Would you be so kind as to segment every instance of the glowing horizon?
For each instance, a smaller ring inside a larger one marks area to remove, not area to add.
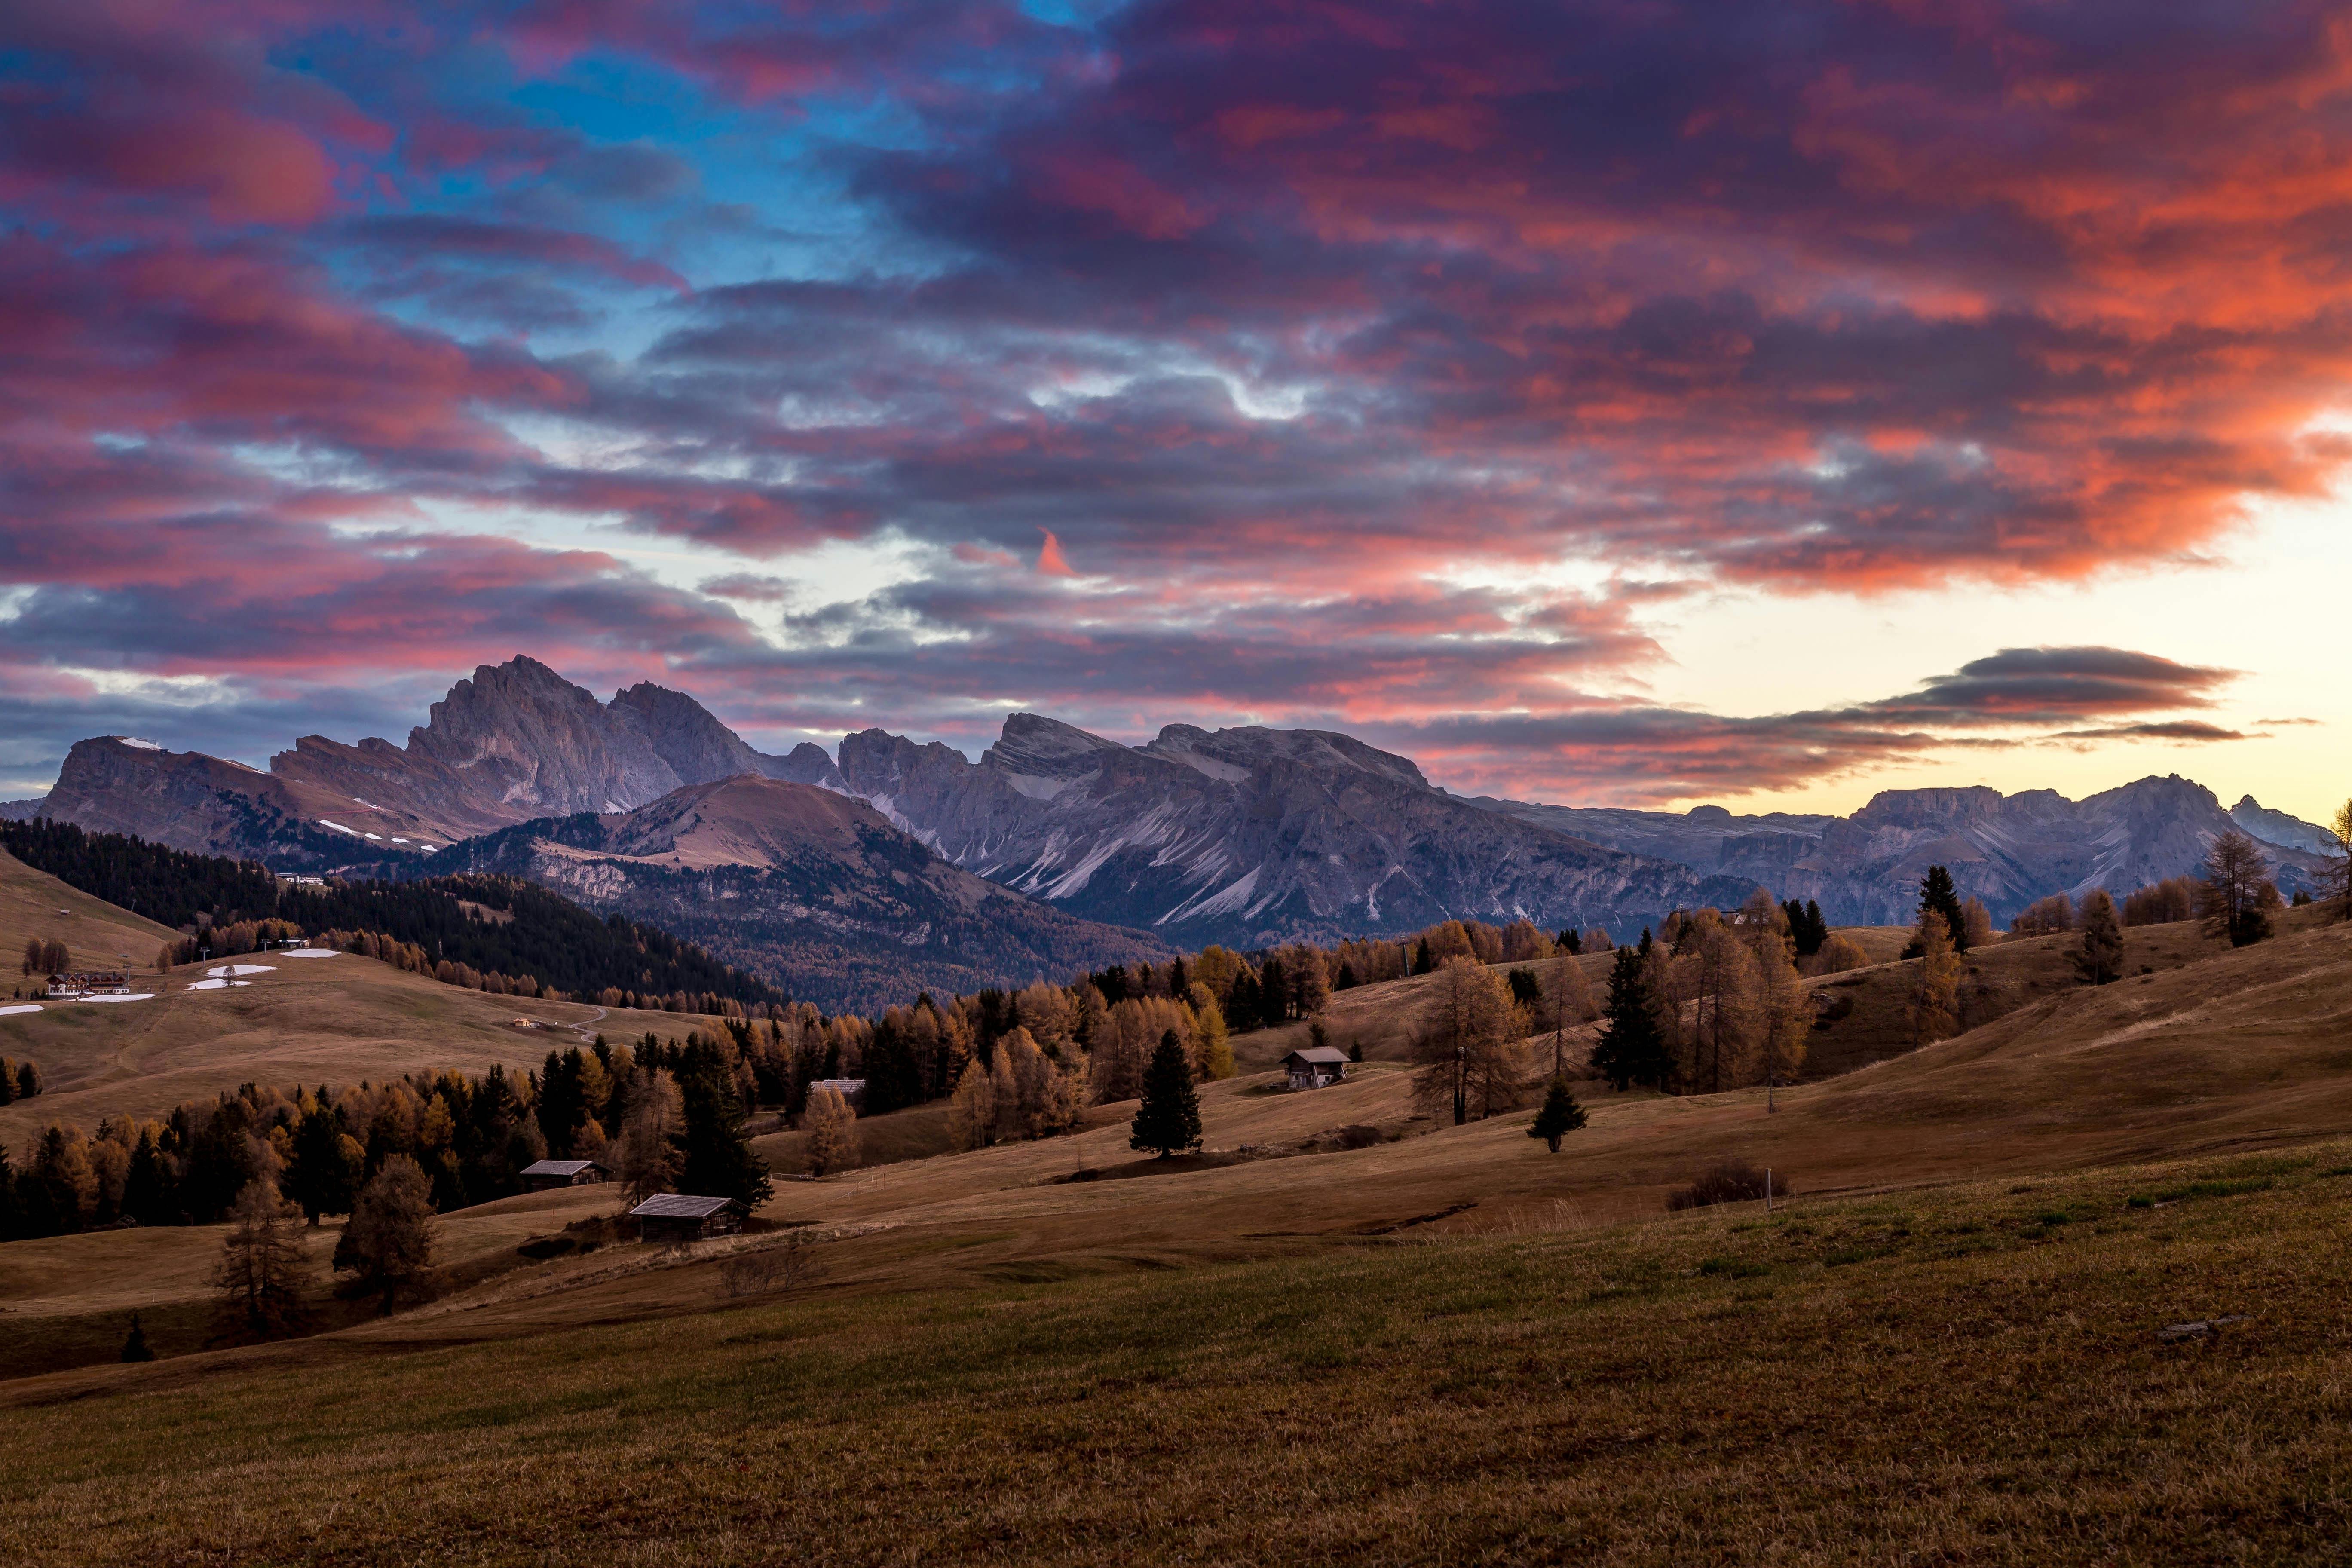
[[[600,692],[643,679],[685,689],[765,750],[875,724],[979,752],[1013,702],[1126,741],[1176,721],[1336,728],[1410,756],[1449,789],[1570,803],[1848,811],[1880,789],[1961,783],[2081,795],[2168,772],[2318,821],[2352,790],[2323,633],[2352,564],[2344,211],[2352,188],[2352,34],[2318,14],[2171,17],[1996,5],[1946,18],[1898,5],[1369,8],[1342,27],[1322,8],[1209,0],[1066,13],[1001,4],[827,10],[539,0],[520,7],[32,0],[0,32],[0,798],[45,788],[72,740],[122,731],[258,763],[304,733],[401,740],[450,681],[520,651]]]

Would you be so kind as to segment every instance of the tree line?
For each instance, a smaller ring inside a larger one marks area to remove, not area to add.
[[[261,932],[364,934],[393,945],[408,965],[446,982],[502,994],[564,996],[659,1011],[719,1013],[730,1000],[740,1012],[782,1003],[783,992],[662,931],[619,916],[602,917],[520,878],[469,874],[403,881],[362,880],[313,887],[283,883],[259,863],[182,852],[124,835],[86,832],[75,825],[37,818],[24,822],[0,821],[0,848],[83,891],[158,922],[193,933],[159,954],[159,968],[256,950],[274,939]]]
[[[684,1190],[759,1203],[771,1194],[767,1173],[744,1133],[754,1082],[740,1043],[749,1028],[665,1041],[649,1035],[634,1047],[605,1042],[550,1054],[542,1068],[516,1076],[497,1064],[478,1077],[449,1069],[341,1089],[245,1085],[210,1100],[185,1101],[159,1121],[110,1117],[92,1138],[70,1123],[52,1123],[12,1160],[0,1146],[0,1239],[116,1226],[218,1223],[257,1181],[295,1205],[310,1223],[351,1212],[359,1194],[395,1159],[414,1165],[434,1212],[449,1212],[524,1191],[520,1172],[548,1156],[600,1159],[639,1193]]]

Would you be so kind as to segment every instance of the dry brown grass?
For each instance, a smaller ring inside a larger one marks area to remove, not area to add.
[[[2347,1240],[2344,1144],[2289,1155],[1801,1204],[1591,1230],[1320,1246],[1302,1256],[1168,1270],[1119,1260],[910,1291],[792,1290],[744,1306],[725,1296],[715,1263],[649,1275],[697,1310],[652,1322],[595,1323],[386,1358],[352,1335],[268,1351],[112,1372],[110,1396],[16,1410],[0,1456],[0,1555],[20,1563],[709,1563],[1507,1562],[2046,1564],[2340,1562],[2352,1538],[2340,1365],[2352,1342],[2334,1258]],[[2166,1342],[2165,1324],[2229,1314],[2248,1320],[2200,1340]]]
[[[1210,1562],[2320,1563],[2343,1560],[2352,1531],[2342,1256],[2352,1225],[2352,929],[2295,916],[2280,941],[2100,988],[2046,994],[1959,1038],[1789,1091],[1768,1118],[1755,1091],[1678,1100],[1585,1089],[1592,1123],[1549,1156],[1518,1115],[1339,1152],[1297,1153],[1339,1125],[1413,1129],[1401,1068],[1376,1061],[1334,1089],[1277,1094],[1262,1074],[1204,1090],[1210,1160],[1187,1169],[1131,1155],[1118,1107],[1078,1135],[782,1184],[767,1217],[814,1226],[822,1276],[744,1300],[724,1261],[765,1237],[673,1255],[626,1247],[510,1270],[422,1310],[292,1344],[57,1373],[0,1385],[12,1442],[0,1446],[0,1555],[12,1562],[1090,1563],[1150,1554]],[[1768,1220],[1753,1204],[1664,1218],[1664,1194],[1727,1156],[1773,1167],[1806,1194]],[[488,1247],[611,1202],[591,1191],[479,1210]],[[137,1299],[123,1258],[48,1262],[50,1300],[111,1268],[108,1310]],[[2158,1329],[2228,1313],[2251,1321],[2174,1344]],[[79,1245],[163,1246],[130,1232]]]
[[[67,942],[78,967],[111,969],[125,966],[137,973],[150,973],[159,947],[178,934],[78,890],[0,850],[0,1005],[12,1002],[14,991],[33,982],[19,973],[22,952],[28,937]]]
[[[514,1068],[536,1066],[549,1050],[583,1043],[572,1029],[520,1031],[510,1026],[518,1016],[633,1038],[648,1029],[674,1038],[709,1023],[699,1017],[495,996],[448,985],[355,955],[290,961],[254,953],[230,962],[274,965],[247,987],[191,993],[205,966],[189,966],[159,978],[154,1001],[50,1005],[41,1013],[0,1017],[0,1054],[38,1063],[47,1092],[0,1110],[0,1142],[19,1152],[29,1136],[52,1121],[76,1122],[89,1131],[110,1115],[158,1116],[184,1100],[207,1097],[247,1081],[281,1086],[380,1080],[422,1069],[482,1072],[494,1061]],[[0,854],[0,910],[62,907],[79,899],[89,928],[140,932],[142,963],[151,961],[163,932]]]

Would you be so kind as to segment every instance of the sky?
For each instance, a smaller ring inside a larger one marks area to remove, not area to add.
[[[877,726],[979,752],[1014,708],[1139,742],[1170,722],[1336,728],[1412,757],[1449,789],[1573,804],[1850,811],[1882,788],[1976,784],[2082,794],[2168,772],[2319,819],[2352,792],[2336,643],[2352,567],[2352,20],[2336,5],[1883,0],[1606,3],[695,4],[688,0],[20,0],[0,10],[0,797],[44,790],[74,740],[122,732],[261,763],[300,734],[401,739],[455,678],[527,652],[600,693],[647,679],[688,691],[768,750]]]

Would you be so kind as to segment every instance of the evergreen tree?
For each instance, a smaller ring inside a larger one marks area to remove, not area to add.
[[[1557,943],[1561,951],[1571,957],[1582,953],[1582,942],[1580,932],[1577,928],[1570,927],[1558,933]]]
[[[1196,1147],[1201,1142],[1201,1117],[1189,1058],[1182,1040],[1174,1029],[1164,1031],[1145,1074],[1140,1101],[1131,1125],[1130,1149],[1154,1150],[1164,1159],[1177,1150]]]
[[[1429,973],[1433,966],[1432,954],[1428,940],[1425,936],[1419,941],[1412,973],[1418,974]]]
[[[292,1199],[299,1205],[310,1225],[316,1226],[323,1214],[348,1214],[365,1172],[354,1142],[342,1133],[339,1121],[331,1110],[322,1103],[303,1116],[294,1134],[286,1184]]]
[[[152,1129],[143,1130],[131,1157],[126,1173],[121,1205],[123,1213],[146,1226],[166,1223],[178,1217],[170,1165],[157,1143]]]
[[[706,1071],[690,1074],[679,1086],[683,1104],[684,1161],[678,1180],[681,1190],[699,1195],[732,1198],[752,1207],[770,1199],[773,1191],[765,1164],[755,1154],[742,1131],[744,1118],[739,1096],[714,1073]]]
[[[0,1144],[0,1243],[13,1240],[30,1233],[24,1229],[17,1180],[12,1169],[5,1144]]]
[[[1277,955],[1269,952],[1261,967],[1259,980],[1259,1019],[1265,1027],[1279,1026],[1290,1015],[1288,981],[1283,963]]]
[[[1531,969],[1515,968],[1508,972],[1507,978],[1511,997],[1515,1004],[1534,1010],[1540,1008],[1544,1002],[1543,989],[1538,977]]]
[[[1922,879],[1918,908],[1922,915],[1931,910],[1943,917],[1954,951],[1966,952],[1969,944],[1969,921],[1948,868],[1932,864]]]
[[[0,1056],[0,1108],[13,1103],[16,1097],[16,1065],[4,1056]]]
[[[133,1312],[129,1330],[120,1353],[120,1360],[126,1364],[152,1362],[156,1357],[146,1340],[139,1313]]]
[[[1615,949],[1601,1031],[1591,1058],[1592,1068],[1622,1092],[1633,1084],[1661,1086],[1671,1069],[1644,973],[1644,947]]]
[[[2123,968],[2125,943],[2114,900],[2105,889],[2095,890],[2084,900],[2080,917],[2083,939],[2076,961],[2078,973],[2085,984],[2102,985],[2120,978]]]
[[[1567,1133],[1583,1128],[1587,1123],[1587,1114],[1574,1098],[1564,1077],[1554,1077],[1551,1080],[1544,1101],[1528,1131],[1528,1136],[1544,1140],[1549,1152],[1556,1154],[1559,1151],[1561,1138]]]
[[[28,1100],[37,1097],[42,1091],[42,1081],[35,1064],[28,1060],[18,1065],[16,1079],[16,1099]]]

